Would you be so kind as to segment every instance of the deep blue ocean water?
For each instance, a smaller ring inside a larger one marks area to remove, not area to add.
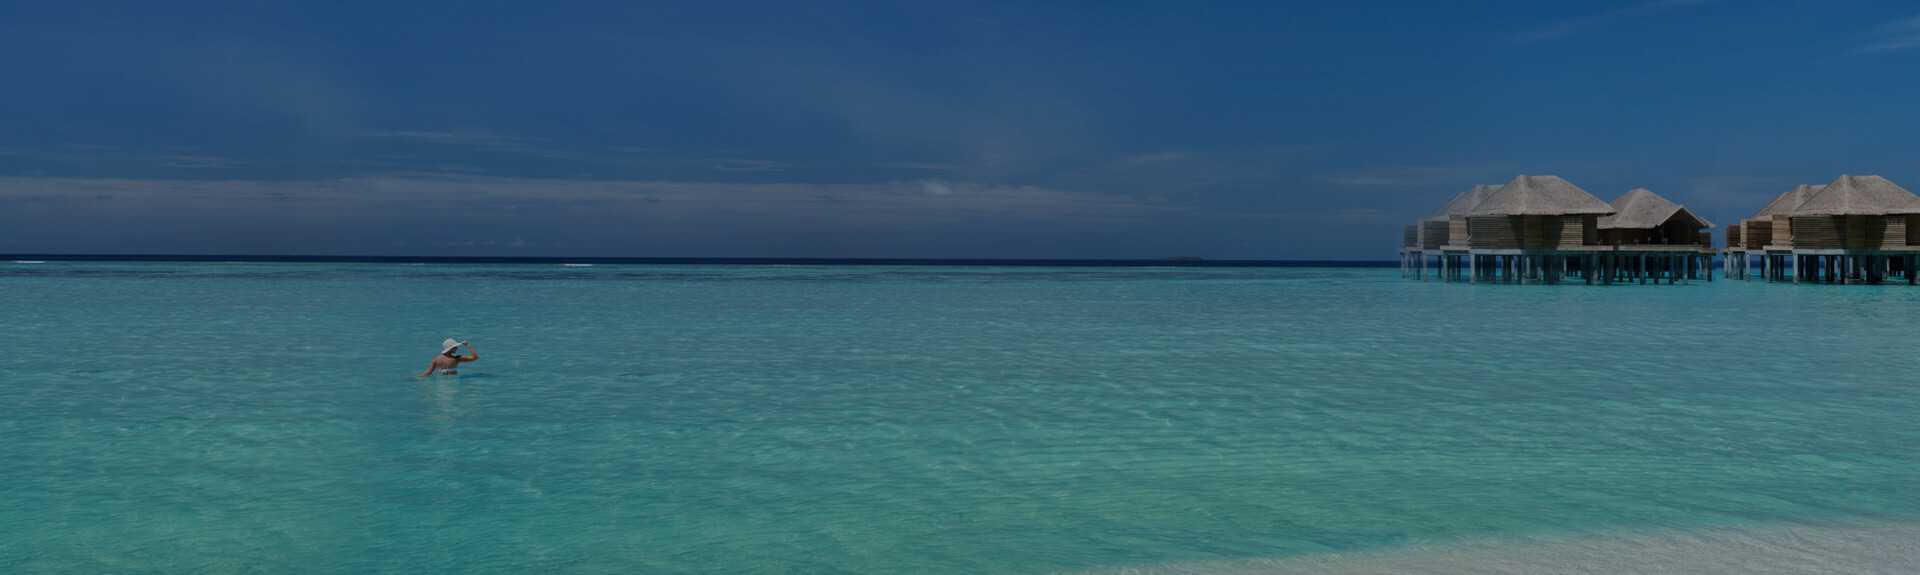
[[[1920,334],[1914,327],[1920,288],[1700,282],[1682,286],[1472,285],[1403,281],[1394,269],[454,264],[0,262],[0,573],[1046,573],[1346,555],[1527,540],[1854,524],[1907,525],[1920,516]],[[482,358],[454,377],[415,378],[446,336],[473,340]]]

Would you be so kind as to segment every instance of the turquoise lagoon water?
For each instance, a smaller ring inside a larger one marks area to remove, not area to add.
[[[1920,518],[1920,385],[1913,321],[1920,288],[1712,282],[1670,287],[1500,286],[1406,282],[1393,269],[1035,268],[61,263],[0,265],[0,571],[11,573],[1034,573],[1144,569],[1288,569],[1286,561],[1513,542],[1867,524],[1905,526]],[[483,359],[457,377],[413,378],[447,336],[473,339]],[[1777,539],[1754,538],[1739,547],[1755,554]]]

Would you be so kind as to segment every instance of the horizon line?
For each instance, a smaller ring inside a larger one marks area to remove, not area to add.
[[[0,254],[0,262],[61,262],[298,263],[431,263],[504,264],[563,264],[567,263],[665,265],[773,265],[970,266],[1087,267],[1388,267],[1400,265],[1396,260],[1342,259],[1218,259],[1179,257],[1157,258],[912,258],[886,257],[862,258],[828,257],[740,257],[506,256],[331,255],[195,254],[7,254]]]

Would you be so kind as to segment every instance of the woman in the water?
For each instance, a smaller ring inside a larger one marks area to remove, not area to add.
[[[470,342],[463,342],[448,338],[443,343],[443,351],[432,359],[427,370],[418,375],[422,377],[433,375],[437,371],[442,374],[451,375],[457,374],[456,368],[459,364],[475,361],[479,358],[475,349]],[[467,349],[467,355],[463,357],[458,354],[458,349],[464,345]]]

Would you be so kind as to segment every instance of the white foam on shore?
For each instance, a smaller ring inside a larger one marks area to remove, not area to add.
[[[563,264],[560,264],[564,267],[594,267],[594,264],[572,263],[567,263]]]
[[[47,263],[46,261],[38,260],[15,260],[11,263],[22,264],[42,264]]]
[[[1142,575],[1317,575],[1455,574],[1464,575],[1654,574],[1905,574],[1920,573],[1920,524],[1859,524],[1839,526],[1777,526],[1754,528],[1710,528],[1573,538],[1528,538],[1478,541],[1441,545],[1420,545],[1387,550],[1234,561],[1200,562],[1111,569],[1088,573]]]

